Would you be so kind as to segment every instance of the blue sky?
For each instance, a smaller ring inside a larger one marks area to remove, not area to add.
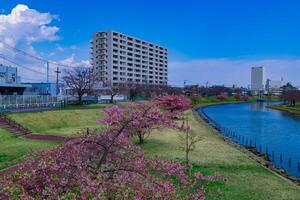
[[[178,1],[180,0],[166,1],[153,0],[149,1],[134,0],[122,1],[102,1],[90,0],[80,1],[42,0],[19,1],[9,0],[0,0],[0,15],[8,15],[17,4],[24,4],[40,13],[51,13],[52,19],[46,26],[54,26],[59,29],[54,33],[60,39],[49,40],[45,39],[30,43],[37,53],[54,60],[66,60],[73,54],[72,62],[89,59],[89,42],[93,32],[101,30],[112,29],[166,46],[170,52],[170,83],[180,85],[184,80],[188,80],[192,83],[204,84],[207,80],[210,84],[237,84],[246,86],[249,82],[249,69],[254,65],[266,65],[268,78],[278,79],[282,76],[287,80],[300,85],[296,75],[300,73],[300,1],[284,0],[254,0],[248,1],[234,0]],[[15,45],[21,47],[22,40]]]

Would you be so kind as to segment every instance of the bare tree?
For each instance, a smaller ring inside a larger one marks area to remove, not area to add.
[[[289,89],[291,90],[284,90],[281,95],[281,98],[289,103],[290,106],[295,106],[298,101],[299,103],[300,99],[300,92],[299,90],[295,90]]]
[[[196,143],[198,143],[202,138],[195,132],[191,131],[191,127],[188,122],[188,119],[184,120],[180,128],[179,141],[179,148],[185,151],[185,163],[188,167],[190,170],[190,175],[191,173],[191,168],[189,156],[190,154],[195,148]]]
[[[66,84],[69,88],[72,94],[78,98],[78,104],[82,104],[82,99],[83,95],[87,94],[91,94],[93,92],[95,84],[97,80],[96,75],[91,68],[83,67],[78,67],[71,70],[66,71],[66,75],[63,78]]]
[[[127,89],[128,91],[128,87],[126,83],[117,83],[113,84],[108,84],[110,85],[106,88],[104,88],[102,92],[106,93],[105,94],[110,96],[110,103],[114,103],[114,99],[116,95],[120,94],[124,94],[125,96]]]

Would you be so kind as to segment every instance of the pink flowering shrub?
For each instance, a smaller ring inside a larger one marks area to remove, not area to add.
[[[123,108],[113,107],[105,110],[108,116],[98,121],[108,123],[108,128],[105,130],[96,134],[91,134],[75,139],[71,140],[55,149],[45,151],[38,154],[30,161],[20,165],[17,172],[7,176],[2,180],[0,180],[0,199],[111,199],[205,199],[204,183],[217,180],[224,180],[216,176],[205,176],[200,173],[188,174],[186,165],[170,161],[161,160],[157,158],[150,159],[146,159],[144,154],[139,147],[129,139],[136,134],[136,129],[145,129],[149,128],[145,121],[149,118],[153,121],[157,119],[164,120],[157,108],[149,105],[139,104]],[[168,119],[161,124],[171,126],[173,125]],[[152,127],[159,126],[152,123]]]
[[[237,101],[241,99],[241,95],[238,93],[234,95],[234,97]]]
[[[158,97],[156,100],[156,101],[159,106],[160,107],[170,112],[171,113],[173,117],[175,117],[182,114],[183,112],[184,111],[189,109],[193,106],[189,103],[187,98],[183,96],[177,95],[168,95],[166,96]]]
[[[249,96],[248,95],[244,95],[243,97],[242,95],[242,100],[244,101],[248,101],[249,100]]]
[[[216,96],[217,99],[221,101],[224,101],[225,100],[225,96],[223,95],[220,95]]]

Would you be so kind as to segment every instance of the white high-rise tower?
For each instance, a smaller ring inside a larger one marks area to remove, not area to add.
[[[254,94],[258,94],[259,92],[263,92],[265,89],[265,68],[262,66],[258,66],[260,67],[252,67],[251,72],[251,90]]]

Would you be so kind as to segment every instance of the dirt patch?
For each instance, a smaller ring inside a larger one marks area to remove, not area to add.
[[[56,141],[59,142],[65,142],[71,139],[73,139],[76,137],[68,137],[62,136],[52,135],[44,134],[46,135],[40,134],[29,134],[24,136],[26,138],[38,140]]]

